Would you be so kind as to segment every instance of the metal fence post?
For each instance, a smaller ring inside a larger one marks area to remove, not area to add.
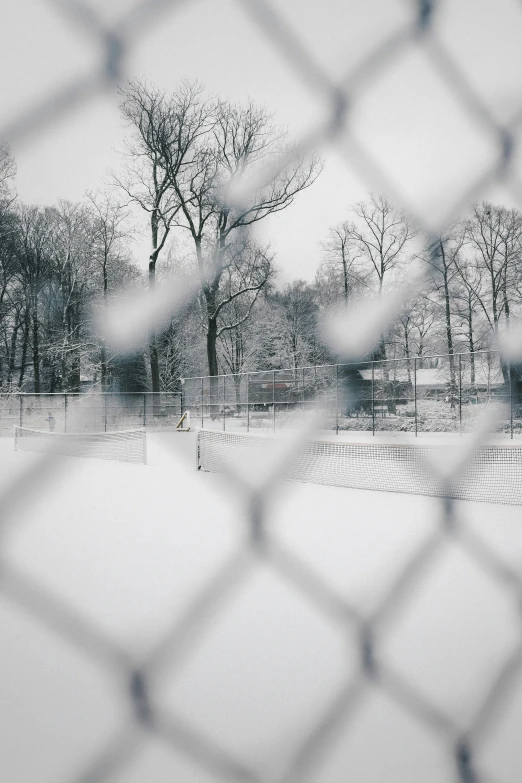
[[[375,434],[375,363],[376,362],[372,361],[371,370],[372,374],[371,395],[372,423],[372,436],[376,435]]]
[[[318,400],[317,379],[317,367],[318,366],[314,365],[314,389],[315,407],[315,411],[316,417],[318,414],[318,404],[317,406]]]
[[[249,388],[250,380],[249,382],[250,375],[248,372],[246,375],[247,386],[246,391],[246,398],[247,420],[247,433],[249,432],[250,418],[249,394]]]
[[[459,386],[458,390],[459,400],[458,405],[459,403],[459,428],[460,436],[462,436],[462,356],[463,355],[459,354]]]
[[[513,439],[513,384],[512,369],[511,362],[509,362],[508,365],[509,389],[510,399],[510,439]]]
[[[336,364],[336,388],[335,393],[336,415],[336,435],[338,435],[339,429],[339,366],[340,365]]]
[[[225,408],[226,404],[226,386],[225,388],[226,380],[226,375],[223,375],[223,431],[227,430],[226,429],[226,412]]]
[[[303,366],[302,371],[302,386],[301,397],[302,407],[303,421],[305,418],[305,369]]]
[[[414,361],[414,408],[415,430],[415,438],[418,434],[418,423],[417,400],[417,359],[415,356]]]
[[[67,393],[64,393],[63,398],[64,396],[64,431],[66,434],[67,430],[67,410],[68,402]]]
[[[272,373],[272,393],[273,415],[273,431],[275,434],[276,428],[276,423],[275,400],[275,370],[273,370]]]

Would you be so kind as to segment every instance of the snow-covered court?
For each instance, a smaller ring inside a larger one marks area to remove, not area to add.
[[[0,690],[1,696],[0,755],[5,783],[109,782],[114,783],[216,783],[220,781],[316,781],[320,783],[435,783],[457,780],[485,780],[519,783],[522,766],[522,672],[520,622],[522,534],[521,507],[457,501],[450,526],[440,499],[284,481],[262,497],[266,537],[254,536],[252,507],[225,475],[197,472],[194,433],[154,433],[147,436],[148,465],[14,452],[11,438],[0,440],[3,502],[2,575],[0,582]]]

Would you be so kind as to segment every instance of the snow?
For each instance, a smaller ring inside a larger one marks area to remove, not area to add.
[[[4,520],[3,579],[0,585],[2,635],[0,681],[4,719],[0,725],[0,755],[8,783],[51,783],[78,779],[128,721],[127,681],[118,659],[142,662],[155,655],[151,683],[154,701],[199,734],[260,774],[276,779],[348,683],[359,682],[358,627],[349,620],[351,610],[367,618],[378,616],[392,586],[421,548],[438,533],[442,504],[434,499],[283,482],[265,495],[267,527],[275,554],[257,557],[247,546],[250,532],[244,502],[225,477],[196,472],[195,433],[149,433],[147,466],[60,457],[41,480],[42,455],[14,452],[11,439],[0,440],[1,490],[15,485],[19,488]],[[461,727],[469,726],[499,668],[520,642],[517,596],[473,559],[463,537],[441,537],[403,597],[376,627],[377,658]],[[349,719],[341,721],[313,778],[323,783],[391,781],[434,783],[452,779],[446,739],[418,720],[378,685],[371,685]],[[144,736],[135,758],[110,780],[122,783],[213,782],[223,778],[154,736]],[[522,532],[519,507],[456,503],[459,519],[494,552],[498,562],[519,571],[522,565]],[[522,759],[516,728],[522,719],[522,679],[518,676],[491,732],[480,746],[480,764],[498,780],[515,783]],[[44,614],[50,595],[104,638],[115,657],[85,653],[85,643],[51,628],[52,616]],[[187,617],[195,618],[178,640],[164,649],[163,640]],[[205,590],[211,609],[197,613],[193,601]]]

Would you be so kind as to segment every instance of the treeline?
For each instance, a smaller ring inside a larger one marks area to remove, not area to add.
[[[440,236],[433,237],[427,247],[425,238],[407,218],[384,197],[371,196],[367,201],[356,204],[349,211],[349,218],[331,229],[323,248],[323,259],[316,284],[330,288],[332,296],[342,297],[347,301],[369,294],[373,296],[392,290],[408,275],[412,262],[422,259],[430,271],[422,289],[411,302],[405,304],[389,334],[383,336],[374,358],[397,358],[441,353],[450,354],[450,372],[454,380],[455,362],[451,359],[456,352],[487,350],[496,348],[496,339],[500,331],[509,328],[511,320],[519,317],[522,300],[522,215],[518,210],[483,202],[472,205],[467,214]],[[475,363],[471,358],[471,382],[475,383]],[[507,366],[501,365],[507,382]]]
[[[200,85],[186,82],[169,95],[137,81],[121,92],[121,111],[129,129],[121,168],[113,174],[111,188],[87,195],[81,203],[60,202],[54,207],[25,206],[15,195],[15,163],[7,147],[0,147],[0,378],[2,391],[73,392],[93,384],[102,390],[176,390],[180,377],[310,365],[336,361],[318,336],[317,326],[324,312],[336,302],[350,304],[364,297],[381,297],[399,285],[419,258],[432,270],[415,300],[405,304],[390,332],[384,332],[372,358],[397,358],[491,348],[498,332],[519,315],[522,293],[522,215],[516,210],[485,203],[473,205],[467,215],[426,247],[424,235],[383,196],[373,195],[347,209],[346,219],[329,230],[318,252],[318,270],[313,283],[298,280],[279,288],[274,251],[254,238],[249,227],[285,210],[321,174],[321,160],[301,157],[265,110],[252,104],[236,105],[206,96]],[[199,294],[180,312],[150,331],[148,343],[125,354],[106,344],[99,327],[99,313],[131,289],[159,288],[170,272],[198,277]],[[147,271],[133,259],[132,247],[144,215],[151,247]]]

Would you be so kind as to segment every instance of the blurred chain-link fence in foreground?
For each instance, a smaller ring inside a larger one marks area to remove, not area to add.
[[[11,781],[58,781],[81,783],[169,779],[258,782],[324,781],[458,781],[462,783],[516,783],[522,768],[518,738],[522,681],[520,517],[484,503],[483,510],[448,499],[417,505],[411,497],[385,500],[343,489],[313,499],[307,486],[293,512],[282,496],[282,475],[322,423],[321,412],[284,442],[276,442],[262,469],[224,464],[226,479],[212,484],[210,476],[157,467],[119,466],[98,473],[88,464],[75,467],[51,454],[16,464],[15,474],[5,471],[2,492],[4,547],[0,586],[6,636],[0,673],[8,707],[2,722],[3,757],[11,759],[5,775]],[[313,123],[302,138],[300,154],[332,143],[369,186],[385,192],[426,230],[426,242],[497,182],[516,199],[522,194],[516,155],[522,115],[522,98],[512,97],[507,119],[500,120],[444,41],[436,16],[447,4],[429,0],[406,3],[408,20],[369,45],[363,58],[336,81],[324,70],[278,5],[261,0],[237,0],[237,13],[244,11],[318,103]],[[491,150],[487,164],[472,172],[453,198],[437,193],[437,221],[418,208],[350,126],[352,108],[412,45],[420,48],[468,124],[479,130]],[[8,118],[0,130],[3,139],[29,144],[34,136],[52,132],[55,120],[126,78],[126,62],[149,30],[172,22],[175,47],[177,14],[190,2],[142,0],[108,24],[96,5],[82,2],[52,2],[73,37],[87,35],[102,51],[93,71],[58,88],[18,117]],[[182,568],[216,536],[222,514],[233,516],[235,536],[218,563]],[[386,572],[385,586],[369,605],[355,592],[334,586],[334,562],[346,577],[362,568],[368,584]],[[453,450],[453,458],[430,469],[458,474],[487,436],[490,423]],[[241,620],[231,612],[255,581],[263,597],[250,608],[257,646],[248,646]],[[133,641],[125,642],[103,618],[106,603],[122,586],[114,626],[135,606]],[[180,574],[184,584],[176,584],[155,635],[148,631],[160,585]],[[108,693],[121,708],[111,724],[107,713],[84,709],[83,692]],[[344,534],[349,530],[380,531],[359,550],[346,548]],[[363,319],[368,331],[392,318],[383,303]],[[254,719],[265,723],[249,744],[241,744],[242,729]],[[221,633],[220,658],[204,656],[209,637]],[[383,547],[395,564],[371,569],[372,556]],[[403,548],[400,529],[406,515],[415,521],[408,545]],[[60,565],[69,557],[73,590],[59,581]],[[472,640],[473,648],[457,666],[462,632]],[[184,686],[196,696],[203,681],[208,690],[187,709]],[[309,684],[321,679],[321,698],[305,698]],[[139,766],[152,748],[156,756],[154,773]],[[328,561],[321,562],[322,547],[334,528]],[[357,359],[347,335],[343,360]],[[283,530],[295,523],[297,532],[289,546]],[[142,526],[131,524],[127,494]],[[124,564],[134,574],[125,593]],[[102,573],[107,592],[93,590]],[[305,515],[314,501],[318,510],[312,521]],[[344,524],[331,528],[331,520],[341,512]],[[289,605],[283,624],[270,624]],[[286,643],[292,634],[302,641],[294,648]],[[218,664],[210,683],[204,673]],[[333,638],[330,656],[320,652]],[[473,28],[473,9],[470,5],[468,34]],[[207,727],[208,714],[221,717]],[[162,569],[162,557],[176,565]],[[317,527],[315,540],[308,529],[313,522]],[[31,776],[20,772],[33,762]],[[122,525],[126,537],[114,540]],[[54,517],[42,519],[52,505]],[[432,587],[427,604],[420,599]],[[60,509],[68,524],[59,525]],[[311,633],[298,636],[307,623]],[[86,612],[82,601],[96,605]]]

